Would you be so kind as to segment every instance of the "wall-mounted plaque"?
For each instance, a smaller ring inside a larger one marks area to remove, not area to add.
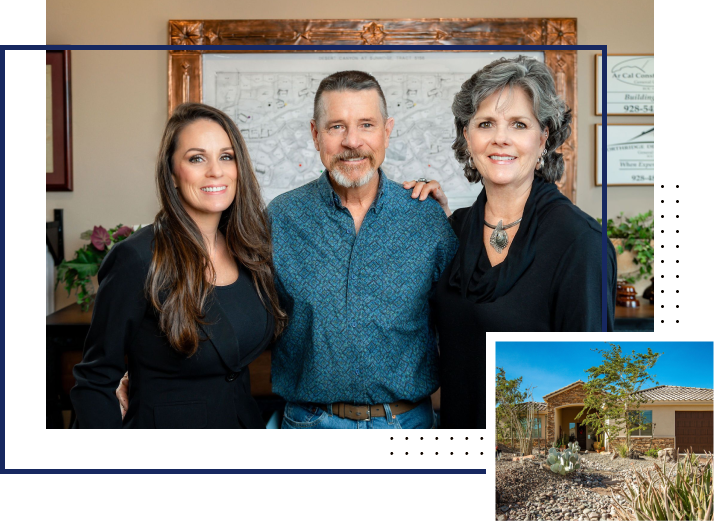
[[[654,55],[650,54],[635,55],[607,54],[607,115],[631,115],[654,116]],[[603,115],[602,94],[604,88],[602,84],[602,55],[596,54],[596,104],[595,115]]]
[[[645,185],[654,186],[654,124],[608,124],[607,129],[607,146],[606,150],[607,166],[607,186]],[[603,149],[601,123],[595,126],[596,154],[595,185],[602,186],[602,169]]]

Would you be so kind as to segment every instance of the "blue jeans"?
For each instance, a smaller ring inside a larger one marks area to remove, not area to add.
[[[314,429],[318,428],[329,429],[426,429],[437,428],[435,417],[430,398],[426,398],[415,408],[402,414],[392,416],[389,404],[384,404],[386,416],[373,417],[368,421],[357,421],[336,416],[331,413],[331,405],[325,410],[317,405],[287,402],[281,428],[286,429]]]

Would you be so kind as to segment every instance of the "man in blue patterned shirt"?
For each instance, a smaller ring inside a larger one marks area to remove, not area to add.
[[[429,396],[438,388],[438,353],[435,331],[430,321],[429,300],[437,280],[457,249],[457,241],[444,213],[436,200],[413,200],[402,186],[388,179],[380,169],[395,121],[387,116],[386,100],[375,78],[363,72],[349,71],[332,74],[321,82],[316,93],[311,133],[326,170],[319,179],[275,198],[268,207],[272,223],[277,291],[291,322],[274,347],[272,362],[273,390],[287,400],[282,428],[433,428],[434,416]]]

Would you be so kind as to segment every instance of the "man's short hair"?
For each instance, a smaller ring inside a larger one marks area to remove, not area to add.
[[[380,100],[380,109],[384,122],[388,119],[388,112],[385,97],[381,88],[377,80],[370,74],[360,71],[350,70],[352,71],[343,71],[332,74],[323,79],[320,83],[315,94],[313,119],[318,122],[320,119],[322,111],[321,104],[321,96],[324,92],[349,90],[353,91],[374,90],[378,93]]]

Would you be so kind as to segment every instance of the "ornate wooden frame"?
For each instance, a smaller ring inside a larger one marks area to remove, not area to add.
[[[51,97],[52,103],[53,141],[53,156],[54,172],[46,172],[46,192],[53,191],[73,191],[72,157],[71,104],[71,87],[70,50],[46,50],[46,64],[54,66],[52,78],[52,90]]]
[[[168,74],[168,114],[183,101],[202,101],[202,57],[203,53],[284,52],[297,52],[286,49],[275,51],[241,50],[234,48],[227,51],[215,49],[206,51],[202,46],[273,45],[299,45],[298,52],[324,52],[317,50],[303,50],[306,45],[513,45],[558,46],[577,44],[576,18],[522,18],[518,19],[389,19],[364,20],[360,19],[334,20],[325,19],[301,20],[169,20],[169,45],[189,46],[189,50],[169,51]],[[566,168],[564,177],[558,184],[564,194],[575,203],[577,187],[577,51],[556,48],[544,51],[546,64],[554,71],[557,92],[567,103],[573,114],[571,135],[562,148]],[[377,49],[370,47],[363,52],[389,52],[389,48]]]

